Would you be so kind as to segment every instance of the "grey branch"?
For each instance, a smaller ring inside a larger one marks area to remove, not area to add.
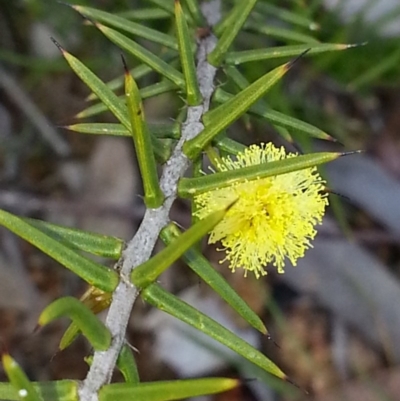
[[[138,296],[138,290],[129,282],[129,276],[132,270],[149,259],[161,230],[169,221],[169,213],[172,205],[177,196],[177,186],[179,179],[183,176],[189,165],[189,161],[182,151],[183,143],[199,134],[204,127],[201,121],[201,116],[208,110],[211,97],[214,90],[214,78],[217,70],[208,63],[206,58],[216,45],[216,37],[212,34],[199,40],[197,51],[197,76],[203,98],[203,104],[195,107],[189,107],[186,121],[182,125],[182,135],[171,156],[164,166],[160,181],[161,188],[165,195],[164,203],[159,209],[148,209],[137,232],[128,245],[122,257],[121,280],[113,295],[113,299],[105,322],[111,332],[113,340],[111,346],[107,351],[95,352],[92,364],[89,372],[79,389],[79,396],[81,401],[98,401],[97,393],[102,386],[110,382],[119,352],[124,342],[127,325],[133,305]],[[202,3],[202,11],[210,27],[220,20],[220,0],[214,0]]]

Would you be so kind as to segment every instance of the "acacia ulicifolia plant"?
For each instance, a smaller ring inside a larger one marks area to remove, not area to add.
[[[32,400],[65,400],[96,401],[143,399],[148,401],[177,399],[224,391],[240,384],[239,380],[228,378],[197,379],[141,384],[132,352],[125,340],[127,324],[134,303],[139,298],[194,327],[230,348],[263,370],[284,380],[287,376],[266,356],[218,323],[165,290],[157,281],[158,276],[180,258],[256,330],[267,335],[267,329],[259,318],[199,251],[195,245],[209,233],[209,243],[222,242],[221,261],[227,260],[233,273],[260,277],[267,273],[267,265],[274,265],[280,274],[286,262],[295,265],[309,247],[328,204],[324,181],[315,166],[337,159],[343,154],[326,152],[298,155],[269,143],[246,146],[229,138],[226,131],[232,123],[243,116],[256,116],[277,127],[290,138],[290,130],[324,140],[333,140],[328,134],[307,123],[268,108],[262,99],[276,82],[284,77],[299,55],[346,49],[348,45],[315,42],[310,35],[297,34],[297,26],[307,22],[306,18],[291,13],[293,26],[280,30],[268,29],[269,34],[296,41],[296,45],[233,52],[237,35],[246,28],[264,35],[266,26],[261,22],[268,12],[278,17],[279,8],[267,8],[265,2],[254,0],[230,2],[231,8],[224,13],[220,0],[198,2],[194,0],[171,1],[147,0],[152,7],[135,10],[131,19],[83,6],[70,5],[125,53],[134,57],[141,63],[131,71],[125,66],[124,78],[106,84],[76,58],[55,41],[70,67],[89,88],[96,103],[79,114],[81,119],[108,109],[116,117],[116,123],[79,123],[68,126],[70,130],[87,134],[132,136],[142,179],[146,212],[134,237],[128,240],[82,231],[0,211],[0,223],[47,254],[86,281],[90,287],[80,301],[71,297],[62,298],[49,305],[39,317],[39,325],[43,326],[62,316],[68,316],[73,322],[61,340],[60,349],[65,349],[80,332],[88,339],[94,352],[84,381],[65,380],[47,383],[31,383],[9,354],[3,354],[3,364],[11,383],[0,384],[0,398]],[[183,122],[155,126],[146,121],[142,100],[167,92],[174,92],[185,99],[185,117]],[[178,197],[191,199],[194,224],[182,233],[170,219],[169,214],[172,205]],[[241,63],[284,57],[290,60],[266,73],[250,84],[240,70]],[[175,31],[167,35],[146,25],[147,18],[167,18],[174,19]],[[237,91],[229,94],[216,84],[216,72],[221,68]],[[106,267],[82,255],[81,251],[115,259],[115,268]],[[132,36],[148,39],[166,50],[157,55],[139,44]],[[161,79],[145,88],[138,88],[137,80],[150,72],[156,72]],[[110,384],[115,367],[122,372],[125,383]],[[152,252],[160,236],[167,246],[153,257]],[[109,310],[104,324],[94,315],[108,306]],[[211,171],[202,171],[202,159],[206,155],[212,164]],[[125,95],[117,96],[113,90],[125,85]],[[193,177],[183,177],[190,166],[193,172]]]

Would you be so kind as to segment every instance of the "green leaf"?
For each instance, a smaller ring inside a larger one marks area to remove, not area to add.
[[[229,11],[223,18],[219,20],[215,26],[213,27],[213,31],[216,36],[219,37],[223,34],[225,30],[230,28],[230,27],[238,17],[238,8],[232,7]]]
[[[75,57],[66,51],[53,39],[54,42],[61,52],[72,69],[78,76],[96,95],[102,102],[126,128],[130,129],[130,122],[126,108],[123,103],[106,84],[97,77],[94,73]]]
[[[252,21],[245,25],[247,30],[262,34],[279,39],[287,41],[291,41],[303,43],[314,44],[320,42],[311,35],[303,34],[297,31],[279,27],[273,26],[267,22],[264,21],[260,22]]]
[[[214,169],[218,170],[220,168],[218,167],[222,162],[222,160],[219,154],[213,146],[209,145],[205,148],[205,153],[211,165]],[[200,176],[204,174],[199,175]]]
[[[154,70],[172,82],[180,88],[185,89],[185,81],[183,75],[177,70],[168,64],[163,60],[142,46],[118,32],[101,24],[96,24],[96,27],[110,40],[118,46],[131,54],[149,66]]]
[[[41,401],[41,399],[26,375],[21,368],[13,358],[9,354],[5,353],[2,356],[2,361],[4,369],[12,385],[16,391],[19,400],[34,401]]]
[[[88,106],[75,115],[75,118],[79,119],[83,119],[95,116],[99,114],[107,112],[109,110],[108,106],[103,103],[99,102]],[[117,98],[123,105],[125,98],[125,96],[118,96]]]
[[[131,280],[137,287],[142,289],[146,287],[157,279],[157,277],[179,258],[192,246],[196,244],[202,237],[212,230],[222,219],[227,211],[232,205],[226,207],[211,214],[190,227],[188,230],[167,247],[147,261],[133,270],[131,274]]]
[[[225,171],[194,178],[181,178],[178,185],[178,192],[180,197],[190,197],[219,188],[223,188],[234,184],[240,182],[255,180],[292,172],[332,161],[345,154],[337,153],[321,152],[291,157],[286,159],[245,167],[238,169]]]
[[[197,310],[175,296],[169,293],[157,284],[153,283],[141,292],[142,299],[161,310],[173,316],[195,328],[229,348],[261,368],[266,371],[282,379],[287,377],[275,364],[264,355],[252,346],[236,335],[212,319]]]
[[[189,267],[200,277],[234,309],[242,318],[259,331],[264,334],[267,334],[267,329],[261,320],[257,315],[239,295],[235,291],[229,284],[215,269],[205,257],[195,248],[191,248],[181,257]],[[168,226],[161,231],[161,237],[167,246],[174,242],[181,234],[180,230],[171,222]]]
[[[162,81],[143,88],[140,91],[140,95],[142,99],[150,98],[155,96],[173,91],[177,89],[176,85],[169,81]],[[90,106],[85,109],[77,114],[75,117],[81,119],[93,116],[106,111],[109,109],[108,106],[102,103],[97,103]],[[122,104],[125,100],[125,96],[116,97]]]
[[[45,401],[78,401],[78,382],[71,380],[60,380],[56,381],[35,383],[33,384],[39,393]]]
[[[124,126],[126,129],[131,130],[131,125],[126,106],[124,106],[123,102],[115,95],[113,91],[82,63],[76,58],[67,52],[55,41],[54,42],[61,51],[71,67],[76,73],[89,87]],[[161,142],[156,138],[154,138],[153,143],[154,152],[158,160],[163,163],[170,157],[171,150],[169,146]]]
[[[81,133],[97,135],[124,136],[131,137],[131,132],[126,129],[122,124],[112,123],[79,123],[63,127],[72,131]],[[151,132],[156,138],[163,139],[180,139],[180,128],[178,124],[159,123],[161,124],[149,124],[149,128]]]
[[[61,381],[43,382],[30,382],[37,393],[40,401],[78,401],[78,392],[77,394],[78,384],[76,381],[68,380],[59,380]],[[19,401],[23,400],[18,396],[17,390],[9,383],[0,383],[0,399],[3,400]],[[26,401],[26,398],[22,399]]]
[[[294,57],[309,50],[307,54],[310,55],[333,51],[345,50],[357,46],[353,44],[340,44],[324,43],[322,44],[315,44],[297,45],[274,47],[234,52],[229,52],[226,54],[225,61],[228,64],[238,65],[243,63],[271,59]]]
[[[125,89],[128,111],[131,122],[131,130],[144,189],[144,199],[145,203],[148,208],[157,208],[161,206],[164,199],[164,195],[159,185],[158,178],[157,168],[152,147],[151,136],[145,119],[143,106],[138,87],[128,70],[126,70],[125,81]]]
[[[320,129],[311,125],[281,113],[271,110],[262,98],[259,102],[250,108],[249,114],[253,114],[264,118],[271,123],[274,124],[279,134],[286,140],[288,139],[283,134],[282,130],[278,129],[281,127],[285,129],[288,128],[294,129],[298,131],[304,132],[313,137],[320,139],[333,141],[334,139],[329,135]],[[246,77],[233,65],[224,67],[225,72],[234,82],[239,89],[243,90],[249,86],[250,84]],[[218,101],[222,100],[226,101],[233,96],[221,90],[217,89],[214,100]]]
[[[198,0],[183,0],[189,10],[190,13],[194,21],[197,25],[198,26],[205,26],[206,24],[202,13],[200,9]]]
[[[319,29],[319,25],[312,20],[296,11],[292,11],[284,7],[278,7],[272,4],[268,3],[264,1],[259,1],[256,6],[255,10],[257,11],[256,16],[258,15],[262,21],[265,21],[267,15],[271,15],[276,18],[289,23],[302,27],[304,27],[310,30],[314,31]]]
[[[227,76],[232,79],[235,84],[239,89],[239,90],[243,90],[249,86],[250,84],[246,77],[242,74],[240,72],[236,67],[231,65],[227,66],[224,67],[224,71]],[[247,113],[243,115],[244,122],[246,127],[251,124],[250,117]],[[267,108],[265,101],[261,98],[260,100],[257,104],[261,107]]]
[[[177,36],[178,41],[181,64],[186,84],[186,97],[188,105],[191,106],[199,105],[202,101],[202,97],[198,85],[194,60],[194,55],[192,49],[192,40],[186,20],[179,1],[175,1],[175,16]]]
[[[156,159],[160,164],[164,164],[170,158],[172,151],[172,141],[169,139],[162,139],[156,138],[152,135],[152,144],[154,152]]]
[[[170,13],[166,12],[163,10],[155,8],[149,8],[134,9],[132,10],[123,11],[117,14],[118,15],[125,18],[133,20],[146,21],[146,20],[163,19],[171,17]]]
[[[44,309],[41,314],[38,321],[38,326],[44,326],[56,319],[65,316],[70,318],[88,340],[95,350],[102,351],[108,349],[111,343],[111,334],[107,327],[92,313],[88,307],[75,298],[71,297],[63,297],[53,302]]]
[[[152,134],[156,137],[160,139],[167,139],[167,138],[176,140],[180,139],[181,135],[181,125],[180,123],[177,119],[173,124],[167,123],[161,123],[149,124],[149,127]]]
[[[126,344],[124,344],[119,354],[117,361],[117,366],[124,378],[126,383],[138,384],[140,380],[139,379],[139,375],[135,359],[134,359],[131,348]]]
[[[161,9],[167,12],[172,16],[174,13],[174,7],[172,3],[172,1],[158,0],[149,0],[150,3],[152,3],[157,6]]]
[[[289,132],[286,128],[280,126],[276,126],[275,128],[279,135],[288,143],[293,144],[294,142],[293,138]]]
[[[154,129],[151,133],[151,138],[152,148],[157,161],[163,164],[168,160],[171,154],[171,138],[179,139],[180,135],[180,128],[177,124],[173,126],[171,125],[155,124],[149,128]],[[101,135],[128,136],[132,136],[131,132],[126,128],[123,125],[110,123],[84,123],[80,124],[75,124],[63,127],[72,131],[88,134]]]
[[[151,135],[152,148],[157,161],[163,164],[168,160],[171,154],[171,150],[172,142],[169,137],[180,135],[178,124],[170,132],[170,136],[165,130],[166,127],[155,127],[155,132],[160,132],[160,137],[161,138]],[[87,134],[104,135],[130,136],[132,135],[130,131],[122,125],[115,124],[90,123],[86,124],[74,124],[63,128],[70,129],[70,130]],[[165,139],[161,137],[163,135],[165,135]]]
[[[241,1],[237,2],[234,8],[231,13],[226,19],[230,23],[225,28],[216,46],[213,51],[209,54],[207,58],[210,64],[216,67],[220,66],[229,48],[236,37],[242,28],[245,22],[253,8],[257,2],[257,0],[249,0],[245,1]],[[215,31],[218,33],[218,26]]]
[[[246,146],[241,143],[238,142],[227,137],[222,136],[219,135],[213,140],[213,144],[221,151],[231,154],[237,154],[242,152],[245,150]]]
[[[133,76],[135,80],[138,80],[152,72],[154,72],[152,68],[145,64],[141,64],[136,67],[130,70],[131,75]],[[124,86],[124,74],[107,82],[106,85],[112,90],[116,90]],[[172,61],[177,58],[176,52],[170,51],[163,52],[159,55],[164,61],[168,62],[172,62]],[[87,97],[86,101],[87,100],[93,100],[97,98],[96,94],[92,94]],[[143,99],[145,94],[141,93]],[[169,81],[165,81],[171,84]],[[152,86],[154,85],[150,85],[149,88]],[[146,88],[143,88],[144,91]]]
[[[0,382],[0,400],[11,400],[20,401],[20,397],[18,396],[18,392],[17,390],[11,383],[7,382]]]
[[[79,250],[103,257],[116,260],[120,258],[123,249],[125,244],[123,240],[116,237],[103,235],[91,232],[63,226],[31,218],[21,217],[22,220],[36,228],[57,241],[61,244],[66,245],[70,248]]]
[[[266,119],[269,122],[274,125],[281,126],[288,129],[293,129],[299,132],[301,132],[316,138],[327,140],[334,140],[331,136],[322,130],[312,125],[285,114],[279,112],[263,106],[262,104],[256,104],[249,108],[249,114]],[[224,104],[235,96],[224,91],[218,87],[214,94],[213,98],[216,102]]]
[[[90,286],[85,292],[79,300],[82,304],[88,307],[93,314],[97,314],[108,308],[111,303],[112,299],[112,293],[102,291],[95,287]],[[69,346],[75,339],[79,335],[80,331],[79,327],[73,322],[72,322],[67,329],[60,340],[59,349],[63,350]]]
[[[231,65],[227,65],[223,67],[223,69],[225,73],[233,82],[237,87],[238,89],[242,90],[249,86],[251,84],[250,83],[245,76],[241,73],[237,67]]]
[[[176,85],[170,81],[164,80],[148,86],[140,89],[140,95],[142,99],[145,99],[157,96],[161,94],[167,93],[170,92],[175,91],[178,89]]]
[[[60,243],[56,240],[42,232],[22,219],[3,210],[0,210],[0,224],[38,248],[45,253],[76,274],[90,284],[107,292],[112,292],[116,287],[119,281],[118,274],[113,270],[92,261],[86,258]]]
[[[165,46],[174,50],[178,50],[178,45],[176,41],[173,37],[148,27],[144,25],[133,22],[125,18],[92,8],[75,5],[71,7],[84,16],[88,18],[125,31],[132,34]]]
[[[74,124],[63,127],[71,131],[87,134],[99,135],[122,136],[129,137],[131,136],[131,132],[121,124],[113,123],[77,123],[79,124]]]
[[[206,113],[203,117],[203,122],[205,126],[204,130],[196,137],[186,142],[183,147],[183,151],[190,159],[194,159],[213,139],[217,135],[229,126],[243,114],[269,90],[292,66],[292,61],[276,68],[263,76],[249,86],[217,108]]]
[[[61,351],[65,349],[70,345],[71,345],[73,341],[77,338],[80,332],[79,328],[76,324],[72,323],[71,323],[66,330],[63,335],[60,341],[59,346],[59,350]]]
[[[237,379],[225,378],[207,378],[205,379],[195,379],[168,381],[151,382],[136,384],[119,383],[104,385],[99,392],[99,401],[113,401],[117,400],[122,401],[164,401],[179,400],[209,394],[214,394],[229,390],[236,387],[241,384]]]

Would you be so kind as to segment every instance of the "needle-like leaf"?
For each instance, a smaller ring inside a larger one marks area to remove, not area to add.
[[[200,153],[213,139],[216,136],[225,129],[242,115],[270,89],[292,66],[292,61],[276,68],[263,76],[229,100],[217,108],[208,112],[203,118],[205,128],[198,136],[186,142],[183,147],[184,153],[191,159],[196,158]]]
[[[185,81],[182,73],[177,70],[159,57],[134,41],[115,30],[97,23],[96,26],[105,36],[118,46],[131,54],[149,66],[154,70],[172,82],[179,87],[183,89],[185,88]]]
[[[133,400],[138,401],[168,401],[184,399],[210,394],[214,394],[233,389],[240,384],[238,380],[227,378],[207,378],[205,379],[193,379],[169,381],[148,382],[136,384],[126,383],[116,383],[103,386],[99,393],[99,401],[129,401]]]
[[[144,190],[144,199],[145,203],[148,208],[155,208],[160,207],[164,199],[164,196],[159,185],[156,162],[154,156],[150,132],[145,119],[143,106],[138,87],[135,81],[130,74],[126,67],[125,78],[125,92],[128,111],[131,122],[131,131],[135,146],[136,154],[141,174]]]
[[[63,297],[53,302],[44,309],[41,314],[38,321],[38,326],[44,326],[56,319],[65,316],[70,318],[88,340],[95,350],[99,350],[104,351],[111,345],[111,334],[107,328],[92,312],[88,307],[75,298],[71,297]]]
[[[277,365],[256,349],[245,341],[212,319],[165,290],[157,284],[154,283],[144,289],[141,295],[144,300],[154,306],[186,323],[195,328],[231,349],[248,360],[271,374],[283,379],[287,376],[281,371]]]
[[[10,355],[6,353],[2,355],[2,361],[4,369],[9,379],[11,384],[16,391],[15,392],[19,400],[34,401],[42,401],[38,393],[26,375],[21,368],[17,363]]]
[[[225,279],[221,276],[204,256],[196,248],[190,248],[182,257],[182,258],[188,266],[212,288],[216,292],[241,316],[251,325],[263,334],[267,334],[267,330],[261,320],[242,298],[238,295]],[[177,239],[181,234],[180,230],[175,225],[171,223],[161,232],[161,237],[167,246]]]
[[[340,153],[335,153],[321,152],[293,157],[282,160],[274,161],[262,164],[245,167],[235,170],[229,170],[194,178],[181,178],[178,187],[178,192],[181,197],[189,197],[218,188],[226,187],[235,183],[265,178],[272,176],[289,173],[294,171],[312,167],[321,164],[332,161],[346,154]]]
[[[71,6],[82,15],[90,19],[106,24],[115,28],[120,29],[132,34],[154,42],[172,49],[178,50],[178,45],[175,39],[171,36],[138,23],[129,20],[116,15],[92,8],[76,5]]]
[[[175,15],[176,27],[179,49],[180,58],[183,72],[186,84],[186,97],[188,105],[193,106],[200,104],[202,100],[202,97],[198,85],[198,81],[196,75],[196,70],[194,60],[194,54],[192,50],[192,39],[190,35],[188,26],[181,6],[179,0],[175,0]]]
[[[214,227],[221,221],[227,211],[233,205],[229,205],[228,207],[215,212],[193,225],[184,233],[168,246],[149,260],[134,269],[131,275],[132,282],[139,288],[145,288],[156,280],[158,276],[170,266],[174,262],[185,253],[188,249],[194,245]]]
[[[115,271],[86,258],[70,248],[62,244],[57,240],[41,231],[21,218],[3,210],[0,210],[0,224],[38,248],[45,253],[76,274],[90,284],[107,292],[112,292],[116,287],[119,281],[118,275]]]
[[[221,36],[216,46],[212,52],[208,55],[208,59],[209,63],[217,67],[220,66],[229,48],[234,40],[246,21],[250,13],[257,2],[257,0],[249,0],[245,1],[240,1],[236,3],[236,5],[229,16],[227,18],[229,22],[223,31]]]

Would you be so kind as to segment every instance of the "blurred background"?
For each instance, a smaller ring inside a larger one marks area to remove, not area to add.
[[[252,17],[271,29],[266,33],[244,32],[235,43],[236,50],[313,42],[357,43],[360,47],[304,58],[265,98],[268,106],[321,128],[338,142],[313,140],[297,132],[283,132],[260,120],[245,117],[229,130],[230,136],[246,144],[270,141],[294,151],[337,151],[366,150],[363,154],[346,157],[321,168],[331,190],[329,211],[312,248],[294,269],[288,264],[285,275],[277,275],[271,267],[269,275],[259,280],[234,274],[221,264],[215,248],[205,247],[204,251],[241,296],[262,316],[275,343],[250,329],[183,264],[176,264],[160,278],[162,285],[242,336],[278,364],[302,390],[263,374],[254,367],[166,315],[138,301],[131,317],[128,338],[134,347],[142,381],[218,375],[254,379],[233,392],[201,399],[208,400],[350,400],[400,400],[400,6],[397,0],[294,0],[280,1],[260,0]],[[125,138],[84,136],[61,128],[76,121],[76,114],[87,107],[89,91],[69,69],[49,37],[54,37],[105,81],[122,75],[121,51],[67,6],[52,0],[0,0],[0,207],[17,214],[130,239],[144,214],[141,185],[131,141]],[[63,353],[57,353],[58,342],[68,323],[61,320],[33,334],[38,314],[49,302],[63,295],[81,296],[86,284],[33,247],[0,227],[0,339],[33,380],[83,379],[88,368],[83,359],[91,350],[81,337]],[[171,122],[184,105],[181,98],[169,93],[145,101],[145,112],[150,122]],[[155,6],[148,0],[89,0],[75,2],[108,11],[135,18],[133,10]],[[284,60],[245,63],[238,68],[252,81]],[[170,217],[185,227],[190,225],[189,204],[177,201]],[[148,26],[172,33],[173,23],[165,12],[158,20],[146,20]],[[89,121],[114,122],[112,115],[105,113],[91,117]],[[151,74],[138,81],[141,87],[157,82],[157,75]],[[228,90],[231,84],[221,72],[217,83]],[[154,52],[163,52],[151,43],[137,39]],[[297,32],[296,37],[282,35],[282,30]],[[126,56],[131,68],[139,62]],[[226,10],[232,2],[223,1]]]

